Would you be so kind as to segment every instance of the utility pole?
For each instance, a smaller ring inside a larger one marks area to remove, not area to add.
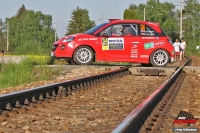
[[[182,38],[182,0],[180,0],[180,38]]]
[[[101,21],[103,24],[103,14],[101,14]]]
[[[57,27],[56,20],[54,24],[55,24],[55,43],[56,41],[57,36],[56,33]]]
[[[144,22],[146,19],[146,8],[144,6]],[[148,0],[147,0],[147,4],[148,4]]]
[[[9,51],[9,22],[7,22],[7,51]]]

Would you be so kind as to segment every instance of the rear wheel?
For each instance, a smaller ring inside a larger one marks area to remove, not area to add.
[[[169,62],[170,57],[169,56],[168,52],[165,50],[160,49],[155,51],[151,54],[150,61],[153,66],[160,67],[166,66]]]
[[[91,64],[94,58],[94,54],[91,48],[87,46],[82,46],[78,48],[77,48],[74,53],[73,58],[74,61],[78,64]]]

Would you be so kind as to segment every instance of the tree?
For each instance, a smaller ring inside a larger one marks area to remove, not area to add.
[[[49,52],[52,45],[54,41],[54,31],[52,27],[52,16],[50,15],[46,15],[39,11],[36,12],[32,10],[26,10],[25,6],[22,5],[17,14],[17,15],[14,16],[10,18],[7,18],[6,21],[9,22],[9,42],[9,50],[22,54],[36,54],[40,53]]]
[[[128,19],[126,20],[130,19],[128,20],[134,19],[138,19],[136,11],[131,9],[125,9],[124,14],[124,19]]]
[[[75,11],[74,9],[71,14],[72,14],[71,17],[72,20],[69,21],[69,24],[67,28],[67,32],[66,35],[77,33],[82,33],[86,31],[95,26],[95,22],[90,20],[89,15],[89,14],[88,10],[79,8],[78,6]]]
[[[180,27],[176,24],[180,21],[177,20],[177,16],[173,15],[175,14],[175,7],[172,3],[166,2],[162,3],[158,1],[160,0],[147,0],[149,1],[145,4],[140,4],[137,6],[133,4],[130,4],[129,9],[134,9],[136,12],[137,16],[139,20],[144,20],[144,7],[145,9],[145,20],[151,21],[152,22],[156,22],[160,23],[160,25],[168,35],[169,36],[173,39],[175,39],[177,35],[178,31],[177,27]]]
[[[129,9],[133,10],[137,10],[138,9],[137,5],[133,4],[130,4],[129,7]]]
[[[1,18],[0,20],[0,50],[2,50],[6,48],[6,36],[4,35],[5,27],[4,23],[3,22]]]
[[[183,36],[187,42],[195,43],[196,42],[200,42],[200,28],[199,30],[200,25],[199,20],[200,22],[200,5],[199,1],[193,0],[185,0],[185,5],[183,9],[184,13],[183,11],[183,28],[182,26],[183,30]]]

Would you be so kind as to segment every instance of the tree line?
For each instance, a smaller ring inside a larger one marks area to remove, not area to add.
[[[27,10],[23,4],[14,16],[10,18],[6,18],[4,22],[0,18],[0,50],[6,49],[7,37],[7,32],[9,33],[9,50],[17,54],[36,54],[49,53],[53,44],[55,40],[55,30],[52,26],[52,16],[44,14],[40,11]],[[161,2],[158,0],[148,0],[146,4],[142,4],[136,5],[132,3],[124,10],[123,15],[123,19],[132,19],[145,20],[153,22],[159,22],[162,28],[173,41],[177,38],[179,38],[180,32],[180,12],[179,7],[171,3],[167,2]],[[183,33],[182,31],[183,36],[187,42],[186,43],[192,47],[189,51],[194,52],[194,48],[200,41],[200,25],[199,21],[200,17],[200,5],[199,1],[195,0],[185,0],[184,3],[182,15],[183,17],[182,21]],[[95,22],[90,19],[88,10],[77,7],[71,13],[71,19],[68,24],[66,28],[66,35],[77,33],[82,33],[95,26]],[[7,31],[7,24],[9,25],[9,31]]]
[[[173,41],[180,36],[180,5],[174,5],[173,3],[167,2],[161,2],[158,0],[148,0],[146,4],[139,4],[138,6],[134,4],[130,4],[130,5],[124,12],[124,19],[134,19],[145,20],[143,19],[153,22],[159,22],[161,27]],[[200,2],[197,0],[184,0],[183,6],[182,9],[182,37],[186,40],[189,47],[187,47],[187,52],[190,53],[194,53],[198,52],[195,49],[197,45],[200,45],[200,22],[199,24],[200,16]]]

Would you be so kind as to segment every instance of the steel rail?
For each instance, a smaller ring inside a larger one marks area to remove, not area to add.
[[[156,106],[172,85],[181,73],[183,68],[191,62],[189,61],[191,61],[189,57],[185,57],[188,58],[187,62],[177,69],[167,80],[150,95],[141,103],[120,123],[112,132],[113,133],[138,133],[142,125],[150,114],[151,114],[152,111]]]
[[[107,72],[91,76],[81,78],[73,80],[67,80],[67,81],[48,85],[34,88],[30,89],[3,95],[0,96],[0,115],[6,111],[10,111],[14,109],[12,108],[20,108],[25,105],[29,105],[32,103],[36,103],[39,99],[39,101],[43,101],[46,98],[52,98],[58,95],[62,95],[62,91],[64,94],[65,95],[71,91],[74,91],[80,87],[89,86],[96,83],[100,82],[101,80],[105,80],[113,78],[126,72],[130,72],[128,71],[128,67],[121,67],[120,69]]]

